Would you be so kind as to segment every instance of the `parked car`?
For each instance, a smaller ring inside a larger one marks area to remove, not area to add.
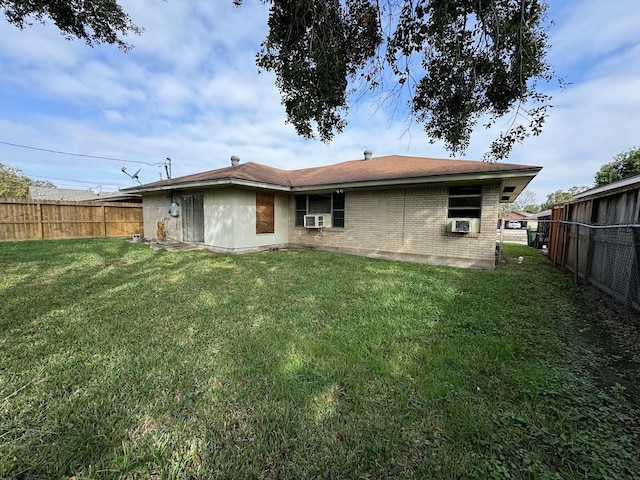
[[[509,221],[506,226],[506,228],[513,229],[521,229],[521,223],[517,221]]]

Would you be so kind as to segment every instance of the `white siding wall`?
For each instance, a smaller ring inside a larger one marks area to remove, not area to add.
[[[204,244],[226,249],[234,249],[234,232],[235,218],[234,214],[236,190],[218,190],[207,192],[204,197],[204,217],[205,219]]]
[[[288,240],[289,218],[289,202],[287,194],[275,194],[274,211],[275,211],[274,234],[256,234],[256,195],[255,191],[237,189],[210,190],[204,196],[205,224],[205,244],[223,249],[237,251],[257,249],[272,246],[285,245]]]
[[[189,194],[204,194],[204,244],[225,250],[234,251],[250,250],[273,246],[283,246],[287,244],[289,233],[289,199],[287,194],[275,194],[274,211],[275,209],[274,234],[256,234],[256,192],[238,189],[219,189],[200,192],[195,190]],[[145,238],[157,240],[157,222],[165,222],[166,240],[182,241],[182,214],[178,217],[171,217],[168,212],[170,201],[169,194],[144,194],[143,201],[144,233]],[[175,194],[176,201],[180,203],[180,194]]]

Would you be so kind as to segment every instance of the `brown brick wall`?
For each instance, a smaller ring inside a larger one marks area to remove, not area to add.
[[[483,204],[480,233],[470,234],[455,234],[447,232],[448,187],[434,187],[414,189],[398,189],[367,191],[348,191],[345,195],[345,229],[332,228],[321,231],[291,226],[289,234],[290,244],[332,250],[342,250],[361,254],[396,258],[404,258],[432,263],[484,268],[493,268],[495,261],[495,227],[498,214],[499,184],[485,184],[482,191]],[[295,210],[295,201],[292,195],[290,206],[290,217],[293,221]]]

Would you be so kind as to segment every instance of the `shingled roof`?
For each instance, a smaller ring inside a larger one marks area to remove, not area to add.
[[[173,189],[194,186],[221,184],[225,182],[234,183],[250,183],[285,187],[287,190],[292,186],[289,179],[290,171],[283,170],[252,162],[203,172],[180,177],[169,180],[163,180],[134,187],[129,187],[121,191],[148,192],[146,191]]]
[[[470,179],[497,179],[512,178],[521,180],[513,193],[519,193],[534,176],[540,171],[541,167],[503,163],[493,163],[477,161],[390,155],[363,160],[353,160],[325,166],[291,170],[283,170],[252,162],[237,165],[128,188],[122,191],[139,193],[156,191],[215,186],[236,185],[287,191],[306,191],[317,189],[338,187],[349,188],[417,184]]]
[[[368,160],[353,160],[327,166],[295,170],[291,171],[292,187],[298,186],[303,187],[329,185],[345,183],[380,182],[407,179],[423,179],[430,177],[456,176],[474,174],[492,174],[510,172],[539,171],[541,167],[535,167],[512,164],[483,162],[477,161],[431,158],[392,155],[372,158]]]

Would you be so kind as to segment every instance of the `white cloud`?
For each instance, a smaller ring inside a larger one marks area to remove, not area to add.
[[[79,41],[66,41],[52,25],[36,25],[23,31],[7,26],[0,27],[0,105],[0,140],[52,149],[156,163],[172,157],[174,176],[226,166],[231,155],[283,168],[297,168],[359,158],[366,147],[378,155],[393,153],[442,157],[449,157],[439,144],[430,145],[419,124],[408,127],[402,117],[394,117],[389,111],[367,102],[350,111],[350,125],[328,145],[299,138],[291,125],[285,124],[285,115],[272,74],[259,74],[254,59],[267,30],[268,4],[247,1],[239,10],[229,0],[206,2],[127,0],[121,3],[135,22],[146,29],[142,36],[128,38],[136,46],[129,54],[104,44],[91,49]],[[636,80],[640,72],[640,42],[637,35],[640,13],[635,0],[619,0],[615,2],[553,0],[549,14],[557,21],[550,31],[550,59],[559,74],[574,82],[564,91],[550,85],[554,105],[543,134],[516,147],[509,162],[544,166],[543,170],[531,186],[541,200],[551,191],[591,183],[596,170],[616,154],[640,143],[636,134],[640,129],[640,92]],[[16,164],[27,174],[128,185],[131,181],[119,171],[123,165],[130,171],[142,167],[141,178],[146,182],[158,179],[159,167],[84,159],[0,145],[0,161]],[[480,159],[491,138],[489,132],[478,129],[466,157]]]
[[[582,1],[554,1],[548,14],[556,22],[551,31],[551,61],[558,66],[561,76],[563,68],[587,65],[597,59],[617,53],[621,49],[637,44],[638,37],[637,33],[640,22],[640,11],[637,0],[617,0],[613,2],[604,2],[600,0],[586,0]]]

